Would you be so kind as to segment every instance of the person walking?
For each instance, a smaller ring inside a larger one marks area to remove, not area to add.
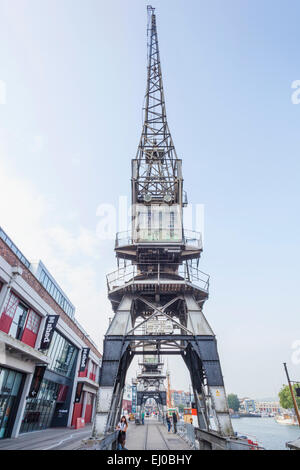
[[[116,428],[119,432],[118,437],[118,450],[127,450],[125,446],[126,438],[126,433],[128,428],[128,424],[125,416],[122,416],[122,417]]]
[[[177,433],[177,416],[175,412],[174,411],[172,415],[174,428],[174,433]]]
[[[166,421],[168,429],[168,433],[170,433],[171,425],[171,421],[169,415],[168,417],[168,412],[166,415]]]
[[[143,410],[141,414],[142,424],[144,425],[145,412]]]

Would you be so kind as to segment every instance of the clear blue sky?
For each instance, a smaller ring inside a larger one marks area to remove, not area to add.
[[[300,78],[299,55],[300,33],[299,25],[300,5],[298,1],[250,0],[164,0],[151,3],[156,9],[168,119],[178,155],[183,158],[183,170],[189,202],[205,204],[205,250],[200,267],[211,275],[211,291],[205,312],[217,336],[227,391],[257,397],[274,396],[285,379],[281,362],[287,361],[293,377],[300,379],[300,365],[291,364],[292,342],[300,340],[299,317],[299,173],[300,107],[291,103],[291,82]],[[95,234],[97,224],[96,209],[102,203],[116,204],[120,195],[130,195],[130,160],[136,152],[142,124],[142,108],[146,79],[146,2],[141,0],[70,0],[0,0],[0,79],[6,88],[6,102],[0,105],[0,181],[2,192],[0,207],[0,223],[29,259],[42,259],[77,307],[77,317],[100,345],[111,313],[106,297],[105,273],[115,268],[113,241],[99,242]],[[174,375],[173,386],[187,388],[187,378],[183,371],[180,377]]]

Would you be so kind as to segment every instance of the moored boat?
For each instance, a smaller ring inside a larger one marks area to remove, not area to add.
[[[295,416],[291,415],[284,413],[286,414],[281,415],[277,415],[275,416],[275,420],[278,424],[285,425],[298,425],[297,421]]]

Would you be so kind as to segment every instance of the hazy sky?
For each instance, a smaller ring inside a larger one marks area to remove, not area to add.
[[[227,392],[256,397],[275,396],[285,379],[282,362],[287,361],[292,378],[300,380],[300,364],[291,364],[293,342],[300,340],[299,321],[299,231],[299,189],[300,107],[291,103],[292,82],[300,78],[299,43],[300,1],[252,0],[161,0],[152,3],[156,9],[168,120],[178,155],[183,159],[184,182],[190,202],[205,204],[205,248],[200,267],[211,275],[210,297],[206,305],[205,313],[216,334]],[[146,82],[146,0],[7,0],[0,0],[0,189],[0,224],[30,260],[42,260],[76,306],[76,317],[101,347],[112,309],[106,298],[106,273],[116,268],[113,240],[100,240],[96,232],[98,222],[97,209],[100,204],[117,204],[120,195],[130,195],[130,160],[134,157],[141,132],[143,100]],[[188,376],[184,367],[176,365],[174,359],[170,361],[173,388],[188,388]]]

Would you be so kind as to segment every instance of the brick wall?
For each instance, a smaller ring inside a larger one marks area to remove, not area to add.
[[[97,357],[101,358],[101,354],[78,327],[73,321],[62,309],[56,302],[49,294],[46,290],[30,271],[19,259],[5,243],[0,237],[0,255],[4,258],[6,262],[12,266],[21,266],[23,271],[22,276],[23,278],[38,294],[63,320],[85,344],[88,347],[95,353]]]

